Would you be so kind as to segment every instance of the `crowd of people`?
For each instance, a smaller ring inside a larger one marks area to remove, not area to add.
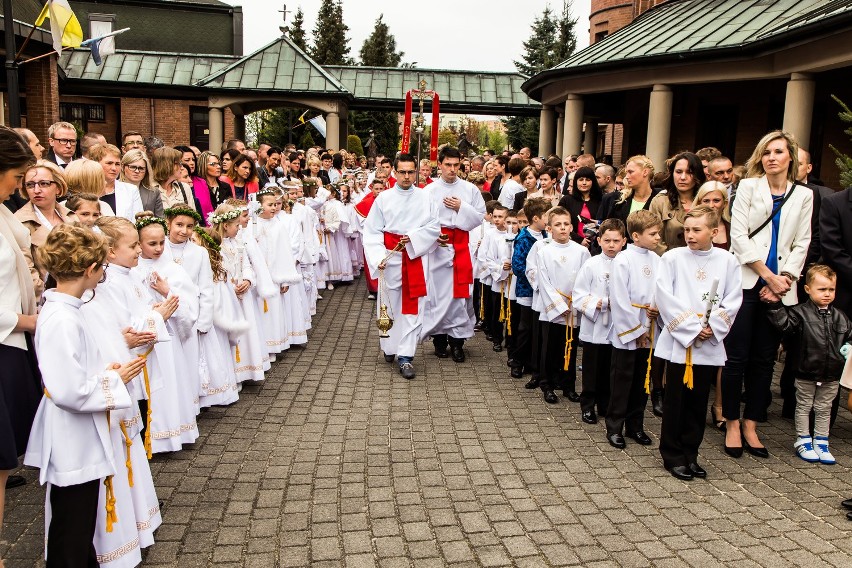
[[[155,453],[178,451],[198,438],[197,416],[208,407],[234,404],[244,385],[258,384],[287,349],[305,344],[321,293],[364,276],[376,310],[382,355],[408,381],[416,377],[414,357],[419,344],[431,340],[435,356],[465,362],[465,344],[478,330],[496,352],[506,352],[509,376],[542,391],[545,403],[558,403],[557,391],[579,407],[581,421],[594,425],[603,417],[607,443],[624,450],[627,438],[645,446],[653,443],[643,424],[647,403],[662,420],[659,449],[665,468],[682,481],[708,476],[697,460],[712,389],[711,424],[725,431],[724,451],[731,456],[769,457],[757,429],[767,418],[776,351],[783,340],[787,356],[781,383],[784,415],[795,419],[794,452],[805,461],[833,464],[828,434],[841,400],[840,380],[850,348],[852,296],[842,290],[852,282],[848,190],[835,193],[812,182],[809,156],[787,132],[775,131],[763,136],[742,168],[713,148],[673,155],[659,173],[647,156],[632,156],[618,170],[591,155],[534,157],[529,149],[470,157],[443,146],[436,164],[402,153],[369,161],[346,152],[228,141],[221,152],[164,144],[133,130],[123,134],[120,147],[61,122],[49,127],[47,152],[33,131],[0,127],[0,270],[3,274],[0,364],[0,493],[25,481],[9,474],[22,463],[39,469],[39,480],[46,485],[46,554],[48,567],[71,559],[113,567],[136,566],[163,518],[147,460]]]

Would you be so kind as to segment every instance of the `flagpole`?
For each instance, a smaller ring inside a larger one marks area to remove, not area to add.
[[[15,58],[9,56],[16,52],[15,47],[15,41],[14,24],[12,12],[12,0],[3,0],[4,16],[5,48],[6,56],[5,65],[7,77],[7,82],[9,113],[9,122],[11,127],[21,127],[21,119],[20,98],[18,76],[18,65]]]
[[[54,50],[49,52],[20,62],[21,65],[48,57],[54,54],[58,55],[62,52],[58,52]],[[73,47],[67,46],[63,47],[61,51],[65,52],[63,51],[70,49],[74,49]],[[3,1],[9,1],[5,0]]]

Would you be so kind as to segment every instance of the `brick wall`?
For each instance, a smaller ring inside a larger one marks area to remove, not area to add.
[[[46,147],[47,143],[47,130],[49,126],[59,120],[58,73],[56,55],[51,56],[24,66],[26,90],[27,115],[24,125],[35,133]]]
[[[603,37],[599,34],[610,35],[629,24],[644,11],[654,6],[662,3],[667,0],[592,0],[590,8],[589,28],[590,34],[590,43],[594,43],[599,38]]]
[[[184,145],[189,143],[190,137],[190,106],[205,106],[205,101],[158,99],[153,99],[153,128],[152,124],[152,99],[142,98],[121,98],[121,131],[136,130],[146,136],[151,134],[153,129],[153,134],[163,140],[166,145]],[[224,115],[225,139],[232,138],[234,130],[234,117],[230,109],[226,109]]]

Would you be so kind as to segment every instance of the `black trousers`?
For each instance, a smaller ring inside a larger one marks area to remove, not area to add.
[[[48,530],[46,568],[99,568],[93,541],[96,528],[98,500],[101,480],[94,480],[81,484],[62,487],[50,485],[50,500],[52,516]]]
[[[776,353],[781,339],[780,333],[771,325],[767,316],[767,305],[759,300],[759,291],[762,286],[759,282],[753,289],[743,291],[743,302],[731,329],[724,341],[728,359],[722,373],[723,416],[727,419],[735,420],[740,418],[741,394],[745,385],[745,406],[741,416],[746,419],[764,423],[767,419],[767,409],[771,401],[770,388]]]
[[[513,321],[514,344],[514,348],[510,356],[518,365],[523,367],[525,370],[535,372],[538,370],[538,352],[537,348],[538,323],[537,314],[531,307],[518,304],[513,305],[513,312],[518,312],[518,324],[516,328]]]
[[[644,386],[649,348],[637,349],[632,351],[613,347],[611,361],[610,386],[610,399],[606,417],[607,434],[622,433],[625,428],[629,432],[637,432],[644,429],[644,413],[648,397]]]
[[[500,308],[502,296],[500,292],[494,292],[486,287],[486,293],[488,297],[490,311],[487,310],[488,318],[488,328],[494,344],[502,344],[504,339],[504,328],[505,322],[500,322]],[[505,311],[509,300],[504,300],[504,313]]]
[[[668,377],[663,405],[663,412],[659,450],[666,470],[678,466],[686,466],[697,461],[698,450],[703,438],[706,422],[706,416],[710,387],[715,383],[718,367],[706,365],[693,365],[693,389],[689,389],[682,381],[686,368],[684,364],[667,362]]]
[[[479,279],[474,279],[473,285],[472,300],[475,314],[476,322],[482,322],[483,318],[480,317],[480,313],[482,292],[482,287]]]
[[[437,334],[432,336],[432,341],[434,346],[436,350],[440,349],[443,350],[450,346],[456,346],[463,347],[465,340],[462,338],[456,338],[449,336],[446,334]]]
[[[507,304],[507,318],[505,330],[506,332],[506,337],[505,341],[509,359],[514,359],[517,346],[517,337],[521,313],[520,305],[515,300],[506,300]]]
[[[481,305],[475,305],[477,310],[478,308],[484,316],[482,319],[484,329],[491,333],[493,333],[491,324],[493,317],[492,313],[493,307],[492,293],[489,285],[484,285],[481,283],[479,284],[480,290],[480,301]]]
[[[541,330],[541,339],[542,349],[540,362],[541,378],[545,380],[540,387],[544,390],[561,390],[565,393],[576,390],[576,367],[577,353],[579,346],[579,328],[574,328],[574,339],[569,359],[568,369],[564,370],[564,354],[566,342],[566,325],[550,322],[542,322]]]
[[[610,397],[610,377],[612,348],[611,344],[598,344],[583,342],[582,371],[582,390],[580,401],[582,411],[594,411],[597,407],[597,413],[601,416],[606,416]]]
[[[664,388],[664,378],[666,371],[667,360],[652,356],[652,361],[650,379],[650,385],[652,389],[659,390]]]

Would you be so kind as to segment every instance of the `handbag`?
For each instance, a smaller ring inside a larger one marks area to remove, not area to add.
[[[792,195],[794,191],[797,186],[797,182],[794,182],[789,192],[785,195],[783,199],[772,211],[766,220],[756,229],[749,233],[748,238],[751,239],[770,223],[774,217],[781,209],[788,200]]]

